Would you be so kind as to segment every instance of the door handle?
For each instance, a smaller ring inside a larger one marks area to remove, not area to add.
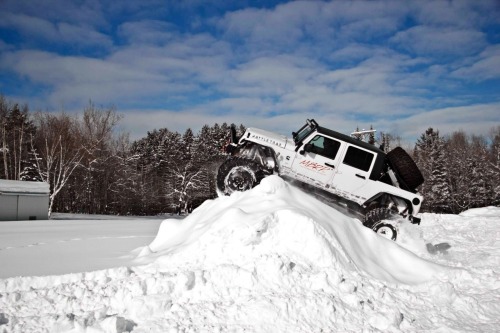
[[[335,168],[335,166],[331,164],[327,163],[324,164],[327,166],[333,168]]]
[[[366,179],[366,177],[362,175],[359,174],[355,174],[357,178],[358,177],[364,179]]]

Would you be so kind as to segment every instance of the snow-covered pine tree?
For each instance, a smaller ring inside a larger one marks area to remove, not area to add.
[[[198,135],[196,150],[196,154],[193,155],[194,162],[202,171],[201,177],[206,186],[202,192],[199,192],[199,196],[196,200],[198,205],[202,197],[209,198],[216,196],[215,183],[217,168],[224,158],[221,145],[223,139],[224,144],[228,134],[228,132],[225,138],[219,126],[216,124],[212,127],[207,125],[203,126]]]
[[[429,155],[429,164],[431,165],[430,176],[426,181],[429,183],[428,191],[425,197],[426,206],[432,211],[438,213],[447,213],[451,211],[450,202],[450,196],[451,194],[448,181],[447,158],[445,151],[445,140],[437,135],[434,140]]]
[[[25,167],[32,167],[32,161],[29,161],[30,143],[30,137],[35,134],[36,129],[29,115],[29,109],[27,105],[20,106],[18,103],[8,103],[3,96],[0,95],[0,157],[3,161],[0,164],[0,176],[6,179],[21,180],[21,175]]]
[[[135,214],[141,210],[138,204],[140,198],[136,184],[140,182],[140,175],[135,167],[135,163],[130,161],[130,143],[128,135],[123,133],[118,135],[112,144],[112,154],[113,158],[111,162],[115,180],[109,184],[107,197],[108,197],[106,210],[108,214],[127,215]]]
[[[374,126],[370,125],[370,130],[368,142],[370,144],[375,145],[375,132],[373,131],[373,127]]]
[[[492,150],[495,142],[494,136],[490,148],[487,140],[481,136],[469,136],[462,131],[452,133],[448,142],[449,157],[448,162],[449,178],[452,201],[453,213],[459,213],[470,208],[490,205],[496,202],[500,188],[498,184],[498,169],[494,167]]]
[[[500,126],[495,127],[497,128],[492,129],[491,134],[490,162],[490,166],[492,177],[491,176],[493,190],[492,203],[497,206],[500,206]]]
[[[391,150],[393,146],[392,141],[392,135],[388,133],[380,132],[379,133],[379,137],[378,141],[379,143],[379,147],[381,147],[385,153],[387,153]]]
[[[183,158],[185,154],[185,148],[182,141],[182,137],[180,133],[162,129],[160,132],[160,136],[159,141],[154,148],[154,154],[153,159],[156,172],[159,177],[158,183],[159,199],[152,201],[157,203],[157,212],[162,213],[169,211],[178,207],[178,199],[177,192],[175,192],[180,190],[177,186],[177,176],[178,170],[185,162]]]
[[[21,170],[20,179],[18,180],[27,181],[32,181],[41,182],[42,180],[37,170],[36,156],[36,152],[35,152],[31,150],[28,152],[28,156],[27,158],[23,163],[24,166],[22,172]]]
[[[167,129],[154,130],[148,132],[146,137],[140,139],[132,143],[128,162],[135,167],[136,172],[141,176],[137,178],[135,186],[137,195],[139,199],[136,205],[137,214],[155,214],[159,213],[162,205],[160,204],[161,200],[165,201],[165,193],[162,176],[163,176],[163,169],[162,161],[164,160],[162,148],[162,143],[168,131]],[[165,165],[165,173],[167,168]]]
[[[467,157],[467,162],[469,178],[466,194],[466,200],[468,203],[467,209],[487,206],[491,202],[491,198],[493,195],[493,188],[494,186],[491,181],[494,176],[490,172],[487,149],[487,143],[483,137],[473,135],[471,138],[471,142],[469,148],[469,153]]]
[[[442,178],[437,179],[437,173],[435,178],[430,177],[433,173],[436,163],[439,159],[439,154],[435,151],[440,145],[436,143],[440,140],[438,131],[436,131],[432,128],[428,128],[417,141],[414,151],[414,159],[420,170],[425,180],[421,187],[420,191],[423,195],[425,199],[422,208],[425,210],[432,210],[433,204],[432,200],[436,199],[432,190],[436,185],[436,192],[442,184],[434,183],[434,181],[441,181]]]
[[[197,152],[196,147],[197,140],[195,138],[191,129],[187,129],[181,139],[181,144],[184,148],[184,153],[180,158],[180,163],[172,167],[171,171],[174,175],[175,179],[175,185],[173,189],[174,201],[178,203],[176,209],[178,213],[191,211],[192,203],[194,198],[199,197],[199,194],[204,192],[206,186],[203,181],[204,179],[203,175],[204,171],[193,159],[193,154],[199,153]]]
[[[451,195],[452,207],[453,213],[459,213],[467,208],[468,204],[465,197],[468,190],[469,178],[469,170],[467,157],[469,153],[469,144],[467,136],[464,131],[459,131],[452,133],[448,140],[448,161],[449,179]]]

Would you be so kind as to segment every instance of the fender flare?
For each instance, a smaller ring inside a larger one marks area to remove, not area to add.
[[[271,173],[279,171],[279,166],[277,161],[276,152],[270,147],[266,146],[250,141],[245,140],[239,144],[238,148],[234,155],[235,156],[251,160],[261,165],[266,170]]]
[[[414,209],[414,205],[407,199],[401,197],[397,195],[385,192],[381,192],[370,198],[364,202],[362,206],[366,209],[365,213],[372,209],[373,208],[373,204],[379,202],[381,197],[386,197],[385,200],[390,200],[393,198],[404,201],[408,210],[407,214],[410,216],[413,214]]]

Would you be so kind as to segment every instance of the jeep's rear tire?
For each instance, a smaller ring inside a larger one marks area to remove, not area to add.
[[[259,184],[264,177],[264,174],[261,166],[257,162],[241,158],[233,157],[228,159],[219,167],[216,180],[218,193],[221,195],[228,195],[238,191],[240,192],[248,190]]]
[[[378,234],[384,237],[392,240],[396,240],[398,232],[397,231],[396,225],[391,222],[391,218],[392,219],[398,215],[388,208],[374,208],[366,213],[363,221],[363,225],[371,229]]]
[[[397,231],[395,226],[389,223],[379,222],[381,223],[379,223],[373,227],[374,232],[380,235],[385,238],[395,241],[397,238]]]
[[[414,190],[424,182],[424,179],[417,165],[406,151],[400,147],[396,147],[391,151],[386,156],[391,166],[403,181],[410,190]]]

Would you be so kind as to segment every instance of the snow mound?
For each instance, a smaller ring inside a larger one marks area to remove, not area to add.
[[[268,177],[257,187],[250,191],[208,201],[182,221],[169,219],[163,221],[153,242],[132,252],[142,252],[136,261],[145,265],[55,276],[0,279],[0,332],[72,332],[76,333],[117,332],[331,332],[497,332],[500,324],[498,317],[499,282],[498,219],[468,218],[424,213],[422,227],[425,235],[436,240],[448,239],[453,243],[449,254],[417,256],[422,240],[418,226],[400,224],[402,242],[398,244],[381,237],[361,225],[359,221],[348,217],[284,182],[278,177]],[[438,260],[442,265],[422,259]],[[474,230],[472,237],[464,230]]]
[[[489,207],[478,208],[470,209],[459,214],[459,216],[466,217],[492,217],[496,218],[500,216],[500,207],[489,206]]]
[[[145,263],[155,261],[156,267],[186,267],[205,269],[225,265],[232,265],[254,271],[258,266],[272,258],[278,261],[278,267],[294,267],[321,271],[330,270],[336,273],[338,281],[345,272],[359,272],[380,280],[395,283],[411,284],[422,283],[443,272],[446,268],[423,259],[407,249],[419,247],[414,244],[416,237],[407,237],[401,246],[378,235],[366,228],[357,220],[346,216],[285,182],[279,176],[272,176],[264,179],[259,186],[247,192],[239,193],[206,202],[182,221],[176,220],[167,220],[163,221],[156,238],[141,254],[138,262]],[[406,226],[400,228],[403,235],[415,233],[412,228]]]

